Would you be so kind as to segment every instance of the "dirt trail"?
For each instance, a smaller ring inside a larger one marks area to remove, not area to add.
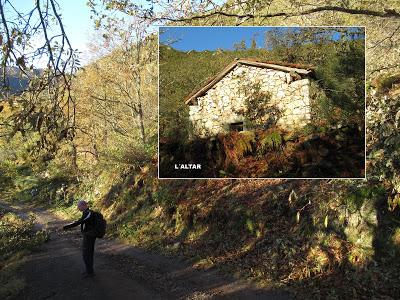
[[[144,251],[111,239],[97,239],[95,250],[95,266],[96,276],[92,278],[82,279],[80,274],[83,270],[83,265],[80,248],[81,237],[78,230],[66,232],[60,230],[64,222],[58,219],[48,211],[33,208],[39,226],[50,232],[50,240],[42,246],[40,250],[28,256],[20,271],[28,285],[18,297],[18,299],[114,299],[246,299],[291,299],[286,292],[259,289],[248,283],[236,280],[227,276],[223,276],[215,271],[205,271],[193,269],[190,263],[180,259],[166,257]],[[13,206],[12,210],[23,216],[31,209]],[[0,203],[3,207],[8,205]]]

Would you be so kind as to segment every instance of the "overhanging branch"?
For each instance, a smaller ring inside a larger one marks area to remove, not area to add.
[[[400,13],[394,10],[386,9],[382,11],[378,11],[366,9],[358,9],[348,8],[337,6],[321,6],[301,11],[293,12],[282,12],[266,14],[251,14],[253,13],[241,14],[233,13],[222,11],[215,11],[207,13],[201,15],[197,15],[185,18],[181,18],[161,17],[154,19],[157,21],[165,21],[182,22],[189,21],[211,17],[216,16],[220,16],[243,19],[266,18],[287,17],[291,17],[302,16],[321,12],[325,12],[329,11],[334,12],[338,12],[355,15],[361,15],[378,17],[387,18],[400,18]]]

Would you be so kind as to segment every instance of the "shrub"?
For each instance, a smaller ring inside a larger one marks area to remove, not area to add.
[[[0,220],[0,251],[1,257],[5,258],[9,257],[18,251],[29,249],[31,249],[35,247],[43,242],[47,239],[47,234],[43,231],[34,232],[34,219],[35,218],[31,217],[27,220],[23,220],[18,217],[14,214],[9,213],[2,216]]]
[[[243,131],[241,132],[232,132],[226,135],[220,136],[220,140],[223,146],[226,157],[225,164],[225,168],[231,164],[237,165],[240,159],[246,154],[252,153],[254,149],[255,139],[255,133],[251,131]]]
[[[268,151],[273,150],[277,150],[281,146],[283,141],[280,132],[276,130],[273,131],[260,133],[259,140],[257,147],[258,152],[262,154],[264,154]]]
[[[0,210],[0,299],[14,299],[25,285],[24,281],[16,276],[15,271],[21,262],[24,255],[48,239],[48,234],[44,231],[39,231],[35,232],[33,227],[34,218],[30,218],[27,220],[20,219],[17,215]]]
[[[257,82],[258,83],[250,83],[241,87],[239,92],[243,94],[245,98],[244,105],[245,103],[245,108],[236,112],[243,115],[249,123],[255,127],[261,126],[265,127],[269,127],[276,124],[277,121],[281,115],[281,110],[275,105],[271,103],[272,94],[268,91],[263,91],[261,88],[261,84]]]

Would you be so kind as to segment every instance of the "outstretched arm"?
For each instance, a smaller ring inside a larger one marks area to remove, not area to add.
[[[81,219],[78,220],[72,223],[68,224],[64,226],[63,227],[64,231],[65,230],[72,228],[81,224],[82,223]]]
[[[80,219],[72,223],[68,224],[64,226],[63,227],[64,230],[71,228],[72,228],[79,225],[84,223],[90,218],[91,214],[90,210],[88,213],[83,215]]]

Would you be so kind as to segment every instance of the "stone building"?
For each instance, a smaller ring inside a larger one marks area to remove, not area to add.
[[[266,106],[280,112],[271,119],[271,115],[265,115],[263,120],[258,121],[267,127],[272,123],[286,129],[293,129],[307,124],[311,119],[309,88],[310,84],[310,75],[314,72],[311,66],[263,61],[252,59],[238,59],[230,64],[202,87],[191,94],[184,100],[189,107],[189,117],[193,125],[194,131],[197,136],[203,137],[215,135],[221,132],[226,132],[232,130],[246,130],[249,126],[243,113],[246,108],[246,99],[253,88],[253,93],[263,93],[269,97]]]

